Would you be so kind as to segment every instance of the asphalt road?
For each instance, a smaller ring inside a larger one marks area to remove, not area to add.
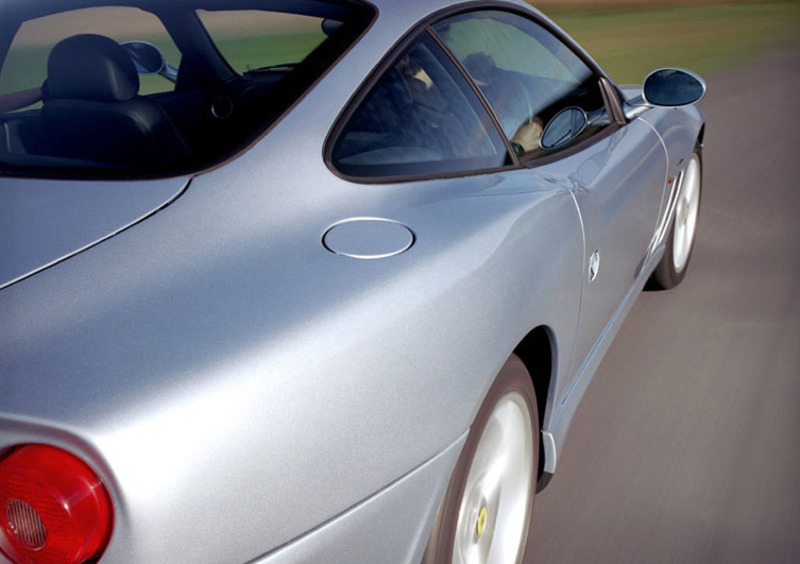
[[[697,243],[687,276],[678,288],[664,292],[646,292],[639,298],[587,392],[571,428],[553,482],[537,498],[534,512],[536,563],[800,563],[800,124],[800,50],[779,55],[744,69],[708,79],[709,95],[701,104],[707,120],[704,160],[704,188]]]

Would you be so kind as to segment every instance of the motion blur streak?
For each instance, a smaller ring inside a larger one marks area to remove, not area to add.
[[[701,105],[707,119],[704,192],[694,263],[682,285],[668,294],[648,291],[640,297],[588,391],[574,421],[555,479],[536,502],[534,543],[537,563],[608,562],[719,562],[800,562],[800,265],[800,154],[800,132],[796,124],[796,93],[800,91],[800,49],[709,80],[709,94]]]

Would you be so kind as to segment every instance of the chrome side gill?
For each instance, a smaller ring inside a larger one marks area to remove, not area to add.
[[[678,181],[674,182],[665,206],[657,224],[656,228],[642,263],[642,267],[636,272],[637,278],[662,241],[669,224],[669,218],[671,217],[677,202],[677,197],[678,193],[677,188]],[[637,117],[637,119],[648,126],[654,133],[658,139],[667,157],[667,162],[669,159],[669,151],[661,136],[655,127],[649,121]],[[668,184],[670,172],[670,164],[668,161],[664,180],[664,187]]]
[[[685,174],[685,170],[681,170],[673,183],[668,202],[666,212],[662,218],[653,241],[651,243],[650,253],[652,253],[655,249],[664,239],[669,228],[670,219],[672,218],[681,192]]]

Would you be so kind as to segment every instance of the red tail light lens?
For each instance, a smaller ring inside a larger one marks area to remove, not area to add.
[[[90,558],[98,558],[107,546],[113,525],[113,512],[109,495],[97,475],[81,460],[61,449],[44,445],[25,445],[16,447],[0,461],[0,549],[14,564],[79,564]]]

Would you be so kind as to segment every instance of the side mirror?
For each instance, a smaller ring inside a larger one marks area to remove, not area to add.
[[[647,76],[643,84],[643,97],[646,102],[654,106],[675,107],[680,107],[694,104],[703,98],[706,92],[706,85],[702,78],[688,70],[667,68],[654,71]]]
[[[121,46],[127,51],[131,58],[138,73],[141,74],[159,74],[174,83],[177,79],[177,69],[168,63],[162,51],[156,46],[148,42],[135,40],[121,43]]]
[[[542,133],[540,143],[544,149],[552,149],[567,143],[579,135],[585,128],[588,122],[588,117],[584,110],[575,106],[565,108],[558,112],[549,122],[545,127]]]
[[[696,103],[704,97],[707,88],[703,79],[691,71],[675,68],[664,68],[652,72],[644,79],[641,96],[628,101],[625,108],[626,117],[631,119],[639,115],[649,107],[669,107],[674,108],[688,106]]]
[[[323,33],[329,37],[335,32],[343,25],[342,21],[335,20],[328,18],[323,20],[321,25]]]

